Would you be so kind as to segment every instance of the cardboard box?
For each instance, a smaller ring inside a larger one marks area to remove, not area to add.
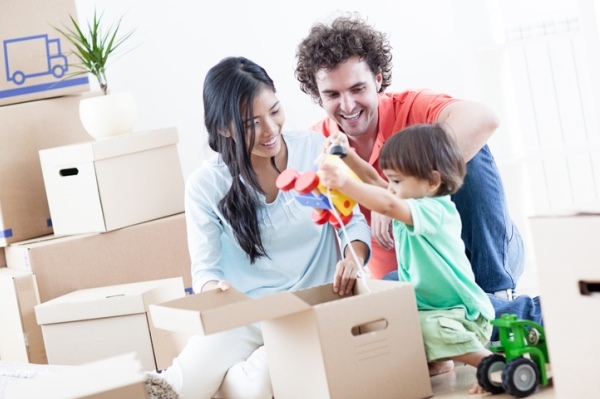
[[[69,16],[77,17],[75,0],[46,0],[42,2],[31,0],[3,0],[0,4],[0,63],[0,106],[34,100],[60,96],[89,90],[89,82],[87,74],[76,76],[71,75],[78,71],[71,65],[80,63],[72,50],[72,45],[52,27],[72,26]]]
[[[597,238],[600,234],[600,210],[590,213],[538,216],[530,218],[530,223],[539,278],[542,307],[554,388],[558,398],[590,398],[598,396],[597,387],[594,382],[597,377],[597,356],[600,352],[600,342],[597,337],[599,324],[595,316],[600,312],[600,268],[598,264]]]
[[[57,237],[53,235],[12,244],[5,248],[8,267],[36,273],[40,301],[45,302],[75,290],[174,277],[183,277],[185,287],[191,287],[190,259],[187,244],[185,214],[180,214],[105,233]]]
[[[160,353],[162,342],[169,339],[167,332],[157,328],[148,320],[147,309],[150,304],[163,302],[183,297],[185,293],[182,278],[165,279],[79,290],[73,292],[35,306],[35,313],[37,321],[41,326],[49,364],[77,365],[133,351],[136,352],[145,370],[157,370],[157,361],[160,365],[160,369],[166,368],[178,353],[170,354]],[[158,347],[158,356],[154,355]]]
[[[10,361],[46,364],[47,360],[41,330],[35,319],[34,307],[40,303],[34,273],[6,268],[0,268],[0,359]]]
[[[7,386],[4,393],[5,399],[29,399],[33,398],[60,399],[148,399],[148,397],[141,364],[134,353],[128,353],[123,355],[112,357],[83,365],[53,372],[34,378],[15,382]]]
[[[74,95],[7,106],[0,107],[0,246],[3,247],[11,243],[51,234],[50,215],[39,158],[39,150],[47,148],[89,141],[90,137],[84,129],[80,121],[78,112],[79,102],[82,98],[97,96],[99,92],[91,92],[80,95]],[[7,3],[2,2],[1,8]]]
[[[153,321],[158,328],[209,334],[251,323],[261,321],[264,340],[275,397],[279,399],[298,398],[328,398],[361,399],[370,397],[404,399],[429,398],[432,394],[413,286],[405,283],[363,279],[356,284],[353,296],[342,298],[333,293],[331,283],[295,292],[285,292],[253,300],[234,289],[223,292],[213,291],[192,295],[166,303],[149,306]]]
[[[58,235],[66,235],[109,231],[183,212],[184,208],[184,184],[177,147],[177,132],[174,127],[126,134],[96,141],[42,150],[39,154],[54,232]]]

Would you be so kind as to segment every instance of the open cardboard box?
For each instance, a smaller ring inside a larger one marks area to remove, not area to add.
[[[413,285],[406,283],[361,279],[355,285],[353,296],[340,297],[333,292],[331,283],[294,292],[285,292],[257,299],[253,299],[233,289],[224,292],[215,290],[149,306],[151,317],[156,327],[167,330],[193,332],[206,335],[261,321],[274,394],[277,399],[298,398],[326,398],[361,399],[369,397],[403,399],[431,398],[432,393],[417,310]]]

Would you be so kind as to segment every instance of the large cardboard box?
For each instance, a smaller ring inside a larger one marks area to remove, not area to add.
[[[36,322],[41,325],[49,364],[70,365],[77,365],[133,351],[136,352],[145,370],[163,369],[169,366],[177,353],[165,353],[165,342],[169,340],[169,332],[156,328],[149,320],[147,309],[150,304],[164,302],[185,296],[182,278],[171,278],[80,290],[62,296],[35,306]],[[172,348],[168,343],[166,347]]]
[[[34,307],[40,303],[34,273],[7,268],[0,268],[0,359],[19,362],[46,364],[47,360],[41,330],[35,319]]]
[[[79,118],[78,108],[80,99],[99,95],[99,92],[89,92],[81,95],[73,95],[56,98],[0,107],[0,246],[4,247],[11,243],[45,235],[51,234],[50,215],[39,158],[39,150],[54,147],[89,141],[90,137],[84,129]],[[7,3],[2,1],[1,8]]]
[[[597,316],[600,312],[600,268],[598,264],[597,240],[600,235],[600,208],[592,212],[537,216],[530,218],[531,229],[536,261],[539,277],[542,308],[554,388],[558,398],[589,398],[598,397],[597,387],[594,382],[597,377],[597,363],[600,352],[600,341],[598,337],[599,322]]]
[[[89,90],[89,82],[87,74],[73,76],[73,72],[79,72],[71,65],[79,63],[68,41],[54,29],[54,26],[64,29],[64,25],[71,26],[69,16],[77,17],[75,0],[46,0],[42,2],[33,0],[3,0],[0,4],[0,66],[0,106],[10,104],[65,95]]]
[[[45,302],[75,290],[174,277],[183,277],[186,289],[191,287],[190,259],[187,245],[185,213],[175,215],[105,233],[57,237],[53,235],[12,244],[5,248],[8,267],[36,273],[40,301]]]
[[[76,367],[68,368],[37,377],[15,382],[7,386],[4,395],[5,399],[29,399],[33,398],[58,399],[147,399],[148,397],[141,364],[134,353],[127,354],[111,357]]]
[[[184,184],[177,147],[177,131],[174,127],[126,134],[97,141],[41,150],[39,154],[54,232],[58,235],[66,235],[109,231],[179,213],[184,212]]]
[[[411,399],[432,397],[432,393],[413,287],[406,283],[360,279],[356,285],[352,296],[342,298],[333,293],[332,285],[328,284],[294,292],[285,292],[257,299],[252,299],[233,289],[223,292],[215,290],[188,296],[170,302],[149,306],[153,321],[158,328],[209,334],[251,323],[261,321],[264,340],[275,397],[279,399],[332,398],[349,399],[378,398]]]

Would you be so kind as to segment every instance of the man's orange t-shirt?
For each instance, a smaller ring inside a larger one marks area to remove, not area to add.
[[[379,95],[378,110],[378,131],[377,138],[372,151],[369,162],[379,173],[383,177],[378,161],[381,149],[388,138],[408,126],[423,123],[436,123],[442,109],[450,103],[458,100],[447,95],[433,92],[429,90],[409,90],[404,92],[394,93],[384,93]],[[372,244],[372,253],[368,266],[372,276],[380,280],[388,272],[396,270],[398,266],[394,249],[387,250],[382,247],[373,239]],[[328,117],[310,128],[327,136],[334,132],[340,132],[339,127],[335,121]],[[361,210],[370,225],[370,210],[360,206]]]

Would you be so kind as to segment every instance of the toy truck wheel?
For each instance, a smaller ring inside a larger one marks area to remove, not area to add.
[[[540,372],[536,363],[529,359],[521,357],[512,360],[507,363],[502,374],[502,386],[508,393],[517,398],[522,398],[530,395],[535,392],[538,387],[540,379]]]
[[[504,392],[501,381],[492,381],[492,373],[502,371],[506,364],[505,357],[499,354],[492,354],[481,361],[477,369],[476,376],[480,386],[491,394],[496,394]]]

